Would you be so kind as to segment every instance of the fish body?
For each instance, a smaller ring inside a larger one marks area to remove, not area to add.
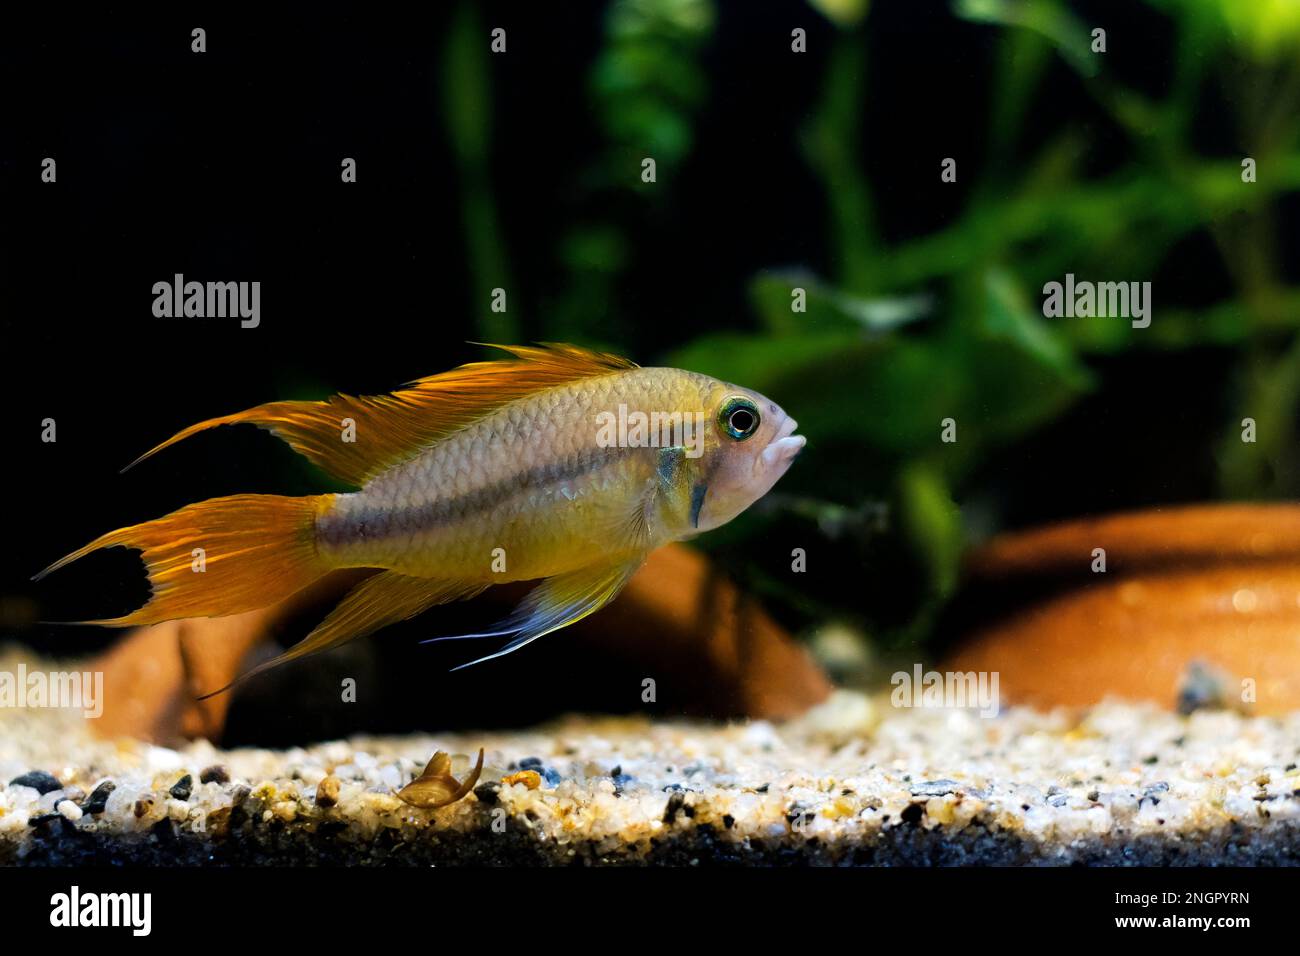
[[[463,366],[386,396],[273,403],[190,427],[148,454],[214,425],[248,422],[270,429],[330,473],[357,486],[356,492],[295,498],[249,494],[197,503],[153,522],[111,532],[51,566],[44,574],[98,548],[122,545],[142,549],[153,589],[152,600],[132,615],[95,623],[134,625],[190,616],[221,616],[271,604],[338,568],[375,568],[380,572],[358,585],[312,633],[273,664],[344,642],[447,601],[470,597],[495,583],[542,580],[512,616],[488,633],[512,638],[493,658],[583,617],[608,604],[653,549],[726,523],[769,490],[804,445],[783,409],[755,392],[693,372],[668,368],[641,368],[616,357],[558,345],[508,348],[516,359]],[[195,573],[194,554],[203,554],[203,571]]]

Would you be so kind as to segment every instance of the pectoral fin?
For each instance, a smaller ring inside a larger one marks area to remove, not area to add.
[[[660,492],[671,497],[676,496],[680,491],[684,491],[691,479],[686,463],[689,456],[684,446],[671,446],[661,450],[658,458],[656,476]],[[708,489],[707,480],[699,480],[693,484],[689,484],[690,504],[689,518],[691,527],[698,528],[700,515]]]
[[[495,652],[452,669],[457,670],[503,656],[545,635],[574,623],[597,611],[614,599],[645,559],[643,555],[631,561],[610,566],[592,567],[548,578],[527,596],[517,610],[486,635],[513,635],[513,639]]]
[[[675,492],[678,481],[686,462],[686,448],[682,446],[669,446],[661,449],[658,454],[656,474],[660,489],[665,493]]]

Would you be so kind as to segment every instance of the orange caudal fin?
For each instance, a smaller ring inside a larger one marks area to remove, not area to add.
[[[545,344],[537,346],[490,346],[512,353],[513,359],[472,363],[409,383],[405,388],[388,394],[356,397],[341,394],[322,401],[278,401],[192,425],[145,453],[127,468],[190,436],[221,425],[251,423],[272,432],[327,473],[348,484],[359,486],[375,475],[418,454],[424,448],[502,406],[535,391],[581,379],[636,368],[635,364],[616,356],[562,344]],[[355,440],[340,441],[341,432],[350,421]]]
[[[36,576],[36,580],[96,550],[122,546],[141,550],[153,595],[145,605],[129,615],[84,623],[114,626],[136,626],[189,617],[219,617],[265,607],[301,590],[332,569],[316,549],[315,520],[334,496],[286,497],[267,495],[236,495],[191,504],[161,518],[110,532],[51,565]]]

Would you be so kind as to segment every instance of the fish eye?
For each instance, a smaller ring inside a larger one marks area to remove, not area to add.
[[[742,441],[752,436],[758,428],[761,420],[756,405],[747,398],[733,397],[724,402],[719,414],[719,423],[723,431],[734,440]]]

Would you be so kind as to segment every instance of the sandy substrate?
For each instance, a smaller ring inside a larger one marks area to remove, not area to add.
[[[843,691],[805,718],[781,726],[758,721],[734,726],[578,717],[522,732],[353,739],[286,751],[216,749],[203,741],[176,750],[130,741],[103,742],[90,737],[79,714],[57,710],[0,709],[0,863],[104,863],[481,864],[664,863],[688,865],[767,863],[866,864],[1300,864],[1300,717],[1252,718],[1221,710],[1182,717],[1145,707],[1111,703],[1080,714],[1013,709],[989,720],[965,711],[902,710]],[[477,788],[461,802],[439,810],[414,810],[392,794],[416,776],[436,749],[467,755],[486,747],[487,765]],[[500,782],[521,770],[534,770],[515,783]]]

